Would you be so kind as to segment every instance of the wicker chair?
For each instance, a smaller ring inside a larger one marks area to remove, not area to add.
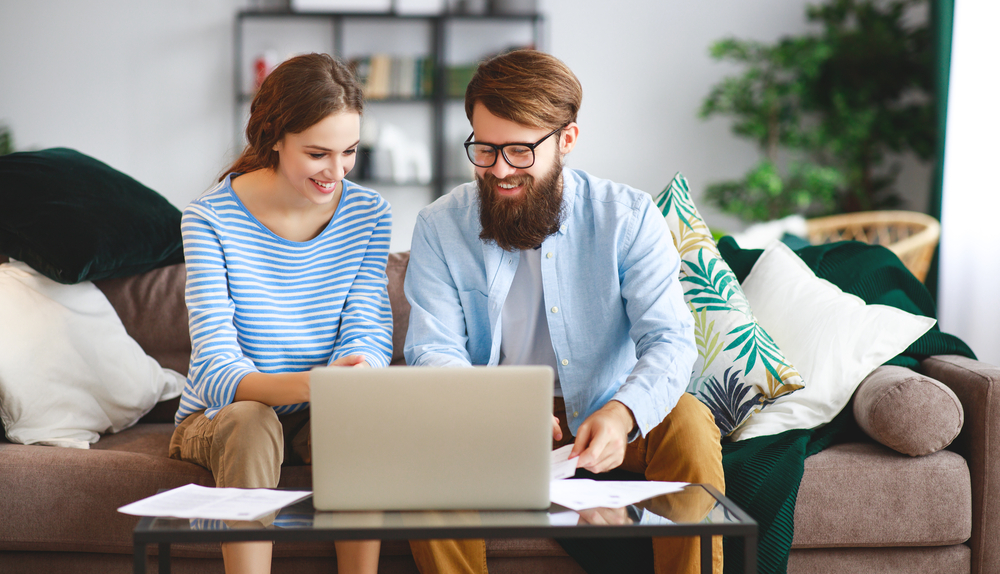
[[[940,226],[937,220],[930,216],[922,213],[905,211],[873,211],[843,214],[807,220],[808,239],[813,245],[843,240],[853,240],[885,246],[895,253],[911,273],[921,281],[924,281],[940,236]]]

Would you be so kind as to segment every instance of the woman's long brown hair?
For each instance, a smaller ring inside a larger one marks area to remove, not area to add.
[[[314,53],[294,57],[277,66],[261,85],[251,104],[250,115],[246,130],[247,145],[239,157],[220,177],[221,182],[230,172],[247,173],[260,169],[276,169],[279,161],[278,153],[272,148],[288,133],[300,133],[332,114],[344,111],[352,111],[360,114],[363,110],[363,91],[351,70],[339,60],[327,54]]]

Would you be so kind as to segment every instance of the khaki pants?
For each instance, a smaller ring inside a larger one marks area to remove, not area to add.
[[[210,420],[200,411],[189,416],[176,427],[170,442],[169,457],[202,465],[212,472],[218,487],[252,488],[277,488],[282,463],[307,464],[311,462],[311,440],[308,410],[279,417],[272,408],[256,401],[238,401],[225,406]],[[410,542],[414,559],[421,573],[468,573],[487,574],[484,540],[415,540]]]
[[[640,437],[628,444],[620,469],[630,472],[643,474],[647,480],[707,483],[725,493],[720,432],[709,409],[690,394],[684,393],[676,406],[662,422],[644,437]],[[700,570],[700,541],[698,537],[681,538],[653,538],[654,569],[656,574],[697,574]],[[671,496],[667,503],[670,508],[655,508],[656,513],[676,521],[699,521],[712,507],[705,504],[706,497]],[[575,440],[569,432],[563,399],[556,397],[553,412],[559,419],[564,439],[554,446],[561,446]],[[717,574],[722,573],[722,537],[712,537],[713,571]]]

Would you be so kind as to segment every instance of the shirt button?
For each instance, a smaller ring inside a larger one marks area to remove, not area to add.
[[[562,232],[566,232],[567,227],[564,223],[562,226],[561,224],[560,231]]]
[[[556,313],[558,312],[558,308],[556,307],[552,307],[551,310],[552,313]]]
[[[575,418],[579,416],[579,413],[576,411],[574,411],[573,416]]]
[[[553,257],[553,253],[552,252],[548,252],[545,257],[551,259]]]
[[[509,258],[508,263],[510,266],[513,262],[513,260],[511,259],[510,260]]]
[[[567,359],[563,359],[561,362],[562,365],[564,366],[568,365],[569,361]]]

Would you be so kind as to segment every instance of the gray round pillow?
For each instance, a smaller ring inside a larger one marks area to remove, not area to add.
[[[880,366],[867,376],[858,388],[854,396],[853,409],[857,423],[872,439],[903,454],[918,456],[929,454],[945,448],[957,437],[964,423],[964,412],[961,404],[954,392],[938,381],[907,368],[895,366]]]

